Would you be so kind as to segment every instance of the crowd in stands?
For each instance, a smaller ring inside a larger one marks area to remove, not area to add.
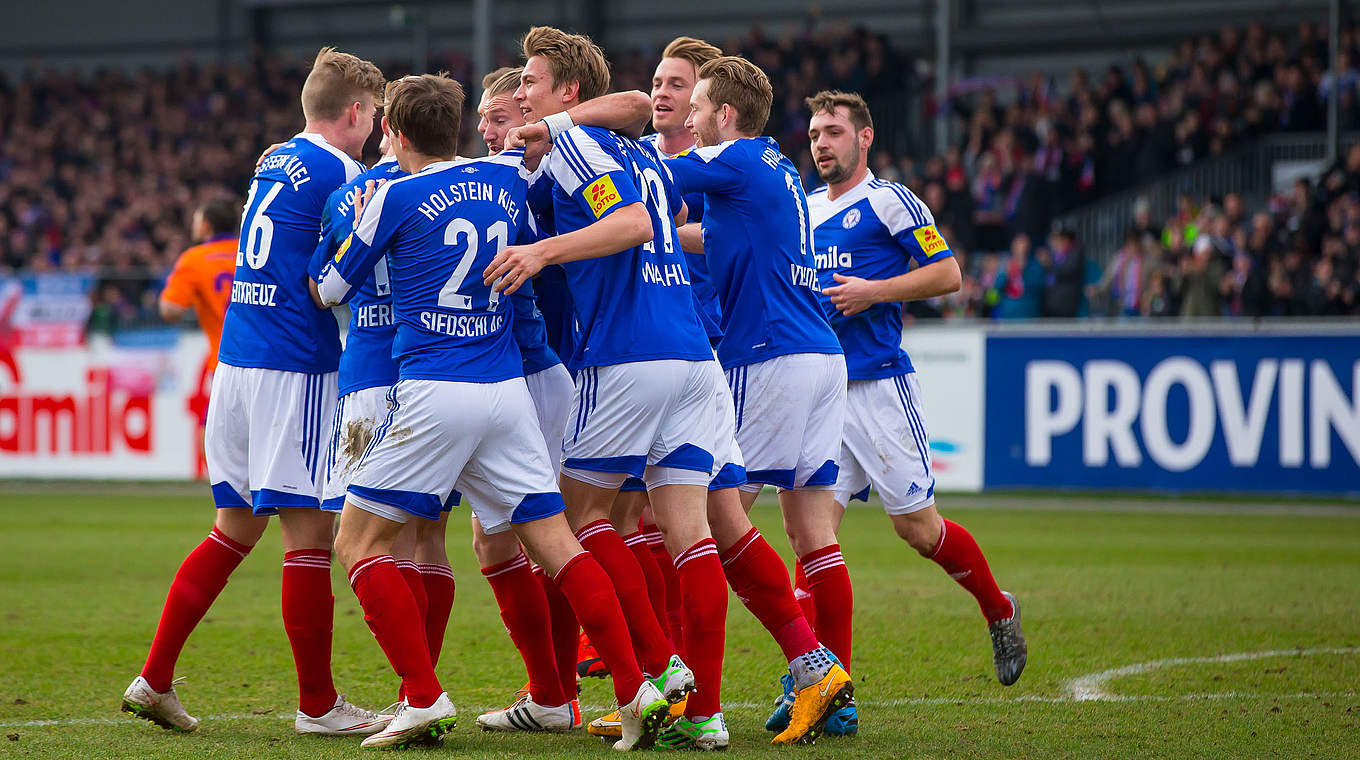
[[[879,149],[871,158],[876,174],[910,185],[927,202],[954,247],[965,254],[966,289],[949,300],[911,307],[915,315],[997,317],[1096,314],[1310,314],[1355,311],[1355,242],[1360,242],[1359,169],[1344,162],[1321,182],[1253,215],[1235,198],[1186,200],[1174,220],[1144,220],[1104,269],[1095,265],[1110,252],[1085,252],[1069,234],[1050,229],[1058,215],[1110,193],[1129,188],[1268,132],[1323,129],[1328,86],[1339,76],[1342,129],[1360,127],[1358,43],[1353,27],[1341,29],[1341,71],[1328,71],[1326,34],[1306,23],[1290,34],[1273,32],[1257,22],[1184,42],[1165,61],[1113,65],[1096,77],[1078,69],[1061,88],[1048,75],[958,84],[945,107],[961,138],[943,154],[920,162]],[[188,215],[213,194],[242,196],[261,148],[302,127],[296,99],[307,61],[257,54],[248,66],[184,65],[165,71],[102,71],[88,76],[44,71],[0,84],[0,271],[97,271],[96,321],[113,326],[154,313],[155,291],[176,255],[187,246]],[[769,72],[777,96],[767,130],[799,164],[809,188],[819,184],[807,153],[805,97],[825,87],[861,92],[880,113],[902,106],[904,93],[917,93],[912,65],[885,37],[859,28],[823,25],[810,20],[778,38],[757,29],[721,43],[727,51],[747,56]],[[611,51],[616,87],[649,90],[656,50]],[[452,55],[431,62],[465,82],[473,78],[466,58]],[[472,119],[465,119],[466,152],[480,153]],[[383,68],[394,76],[406,72],[397,64]]]

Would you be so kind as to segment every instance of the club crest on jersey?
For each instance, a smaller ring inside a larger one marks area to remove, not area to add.
[[[338,249],[334,257],[334,261],[339,263],[350,246],[352,239],[352,234],[347,236]]]
[[[934,224],[930,224],[914,229],[913,233],[924,254],[930,256],[948,249],[947,243],[939,233]]]
[[[842,225],[844,229],[851,229],[857,225],[861,218],[861,213],[859,209],[851,208],[844,216],[842,220]]]
[[[612,179],[608,176],[602,176],[590,184],[585,191],[585,196],[590,206],[592,212],[597,219],[601,218],[606,211],[619,203],[621,197]]]

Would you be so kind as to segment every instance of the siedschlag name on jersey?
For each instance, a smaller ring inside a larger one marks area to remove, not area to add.
[[[421,311],[420,316],[421,325],[431,331],[454,337],[483,337],[493,334],[504,326],[505,318],[501,314],[479,315],[455,315],[432,311]]]
[[[270,284],[235,281],[233,284],[231,302],[271,307],[276,307],[275,296],[278,285]]]
[[[295,191],[312,179],[303,160],[298,155],[280,152],[272,154],[263,159],[257,169],[257,174],[273,170],[279,170],[285,174]]]
[[[503,188],[497,188],[487,183],[470,181],[451,184],[430,194],[427,201],[421,204],[417,209],[432,221],[454,204],[466,201],[484,201],[495,202],[506,211],[512,224],[519,225],[521,209],[509,191]]]

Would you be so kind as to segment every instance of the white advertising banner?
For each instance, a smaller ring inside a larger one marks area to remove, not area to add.
[[[131,479],[185,479],[197,476],[202,468],[198,429],[201,410],[206,408],[208,385],[203,368],[208,344],[201,334],[181,331],[158,331],[145,340],[116,344],[106,338],[92,337],[88,346],[62,348],[0,347],[0,477]]]
[[[985,354],[985,331],[982,327],[914,326],[904,330],[903,344],[910,356],[923,392],[925,412],[937,490],[954,491],[981,491],[983,483],[983,446]]]

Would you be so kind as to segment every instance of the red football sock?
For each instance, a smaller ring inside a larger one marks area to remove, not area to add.
[[[997,586],[985,557],[972,535],[963,527],[947,519],[942,519],[942,530],[939,544],[928,558],[940,565],[950,576],[974,596],[988,622],[1009,618],[1013,613],[1012,605]]]
[[[562,692],[553,650],[548,603],[540,584],[530,569],[528,559],[521,553],[512,559],[480,570],[490,585],[499,608],[502,620],[523,660],[528,674],[531,699],[537,704],[554,707],[564,704],[568,699]]]
[[[686,649],[693,657],[688,663],[695,675],[696,690],[689,696],[685,711],[686,718],[707,717],[721,711],[721,687],[728,595],[724,588],[723,571],[714,539],[706,538],[680,553],[674,561],[684,597]]]
[[[451,569],[447,564],[433,563],[423,563],[418,566],[423,583],[427,602],[425,622],[425,632],[432,665],[438,664],[448,621],[450,617],[455,595],[455,580]]]
[[[234,541],[215,527],[208,536],[185,558],[172,581],[149,653],[141,673],[153,690],[164,692],[170,688],[176,661],[188,637],[225,586],[230,575],[253,547]]]
[[[411,706],[423,708],[432,705],[443,691],[434,672],[423,627],[418,620],[418,611],[410,590],[390,555],[379,555],[356,562],[349,574],[349,581],[365,612],[365,620],[402,682],[403,693]]]
[[[754,526],[748,533],[721,554],[723,569],[734,593],[771,634],[779,645],[788,662],[818,647],[818,641],[794,597],[783,561]]]
[[[648,673],[661,674],[668,665],[671,647],[652,607],[640,566],[637,560],[609,521],[602,518],[583,527],[575,534],[583,547],[593,555],[597,563],[608,575],[616,592],[619,605],[623,611],[639,664]],[[573,608],[584,627],[580,607],[574,604]],[[587,627],[587,633],[600,649],[598,644]]]
[[[293,654],[299,683],[299,710],[313,717],[319,717],[334,708],[338,696],[332,680],[331,661],[334,603],[331,586],[330,553],[328,549],[313,548],[285,552],[282,573],[282,616]]]
[[[590,552],[584,551],[571,558],[554,576],[553,581],[567,599],[585,631],[610,670],[618,704],[623,705],[632,700],[644,679],[635,657],[624,614],[618,602],[619,597],[609,577]]]
[[[576,698],[578,691],[576,667],[580,625],[570,603],[555,583],[540,566],[533,565],[533,570],[546,598],[549,612],[551,634],[557,674],[564,695],[569,699]]]
[[[423,628],[428,611],[429,602],[423,578],[420,573],[419,566],[411,559],[396,559],[395,561],[398,569],[401,573],[409,588],[420,614],[421,624]]]
[[[651,606],[663,633],[667,635],[670,651],[676,651],[675,643],[677,632],[669,631],[666,603],[666,592],[665,581],[655,556],[648,545],[646,535],[640,531],[621,538],[637,560],[646,583],[648,596]]]
[[[815,628],[818,639],[836,655],[845,669],[849,671],[851,660],[851,628],[853,609],[853,594],[848,572],[838,544],[831,544],[803,555],[799,560],[805,571],[815,607],[817,621]]]
[[[673,564],[673,560],[664,544],[664,538],[658,527],[652,524],[640,526],[646,536],[648,545],[655,559],[665,586],[665,617],[666,625],[677,654],[685,659],[683,628],[683,598],[678,577]]]
[[[801,562],[796,560],[794,564],[795,570],[793,592],[795,599],[801,608],[805,618],[811,626],[816,627],[816,609],[805,572]]]

